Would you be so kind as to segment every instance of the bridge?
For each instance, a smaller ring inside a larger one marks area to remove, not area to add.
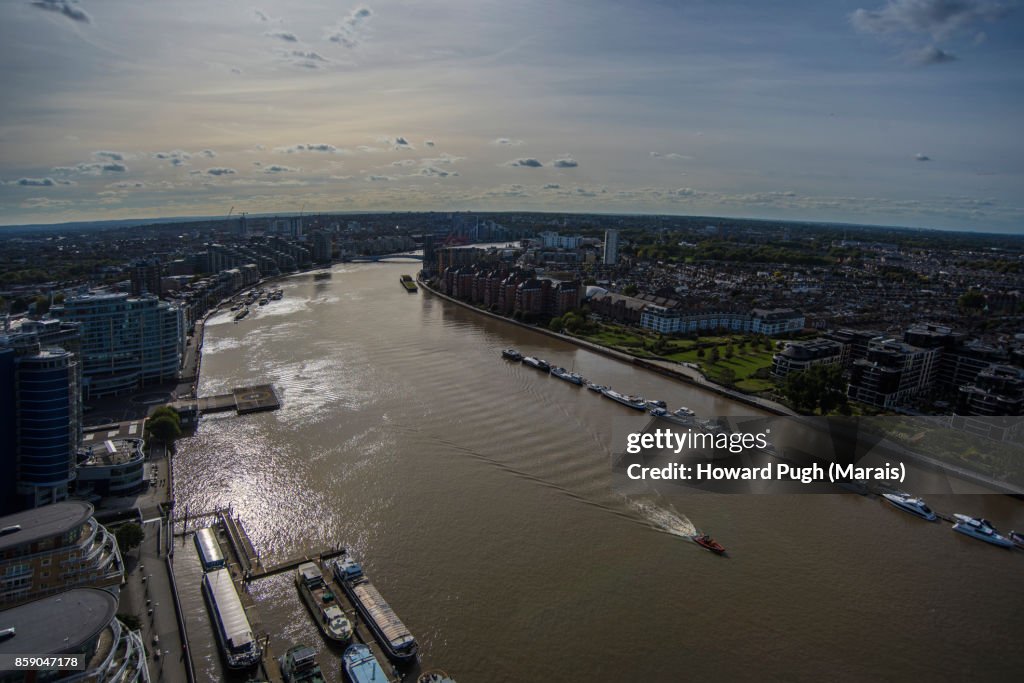
[[[365,255],[352,257],[348,262],[357,263],[361,263],[376,262],[384,260],[397,259],[401,259],[422,261],[423,257],[422,253],[406,252],[408,253],[397,253],[381,255]]]

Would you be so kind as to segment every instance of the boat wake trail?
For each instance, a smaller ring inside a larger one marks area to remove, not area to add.
[[[689,538],[698,532],[695,526],[685,515],[680,513],[670,504],[664,507],[649,501],[636,500],[631,498],[629,504],[656,529],[672,535]]]

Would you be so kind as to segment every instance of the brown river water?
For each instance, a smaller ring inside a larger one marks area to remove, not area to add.
[[[612,435],[632,411],[596,394],[499,357],[509,345],[623,391],[688,406],[702,416],[755,414],[748,407],[544,335],[475,313],[424,292],[407,294],[397,280],[419,266],[408,262],[337,265],[330,281],[303,274],[280,281],[285,294],[236,325],[226,313],[212,317],[206,327],[200,395],[266,382],[275,384],[284,405],[274,413],[206,417],[196,435],[180,442],[175,462],[176,506],[194,511],[232,505],[267,562],[338,542],[354,549],[374,583],[420,642],[423,667],[443,667],[459,681],[895,680],[1000,680],[1016,678],[1024,665],[1024,552],[997,549],[895,510],[877,498],[854,495],[694,495],[670,488],[624,496],[612,485]],[[328,648],[299,599],[289,573],[253,582],[254,620],[270,634],[278,653],[301,641],[317,648],[328,680],[338,680],[338,650]],[[225,678],[198,586],[199,569],[189,542],[176,555],[177,570],[191,576],[181,588],[199,681]],[[1024,504],[1003,496],[928,496],[932,508],[989,517],[1000,529],[1024,528]],[[711,532],[731,551],[727,559],[709,554],[684,537],[696,526]]]

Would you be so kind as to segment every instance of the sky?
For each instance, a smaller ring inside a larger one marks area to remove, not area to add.
[[[1024,233],[1024,10],[1018,0],[882,0],[765,2],[761,0],[565,0],[494,2],[490,0],[236,1],[4,0],[0,10],[0,225],[235,213],[460,210],[658,213],[824,221]]]

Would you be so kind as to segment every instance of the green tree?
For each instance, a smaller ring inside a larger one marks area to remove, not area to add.
[[[712,346],[710,354],[710,362],[713,364],[717,364],[720,359],[720,354],[718,346]]]
[[[813,413],[817,410],[824,416],[847,403],[845,382],[843,376],[842,369],[839,365],[831,364],[829,365],[815,365],[803,371],[788,373],[783,385],[783,393],[798,412]]]
[[[971,289],[960,296],[957,301],[959,307],[965,311],[980,311],[985,305],[985,298],[984,294],[976,290]]]
[[[44,295],[40,295],[34,299],[35,311],[36,315],[44,315],[50,310],[50,301],[48,297]]]
[[[562,332],[565,327],[565,322],[563,317],[553,317],[549,323],[549,329],[554,332]]]
[[[629,284],[623,289],[623,293],[627,296],[635,296],[638,292],[638,287],[634,284]]]
[[[182,432],[180,426],[180,421],[174,419],[167,415],[161,415],[161,416],[147,420],[146,425],[146,429],[152,439],[165,444],[169,444],[181,436]]]
[[[734,355],[734,348],[731,342],[726,346],[725,355],[726,359],[731,359]]]
[[[696,356],[699,358],[703,359],[705,356],[705,349],[702,347],[698,347],[696,352]]]
[[[124,553],[140,545],[146,536],[143,529],[139,524],[133,523],[127,523],[121,525],[115,530],[114,534],[121,552]]]
[[[728,387],[734,387],[736,380],[736,372],[730,368],[726,367],[717,373],[716,379],[722,384]]]

